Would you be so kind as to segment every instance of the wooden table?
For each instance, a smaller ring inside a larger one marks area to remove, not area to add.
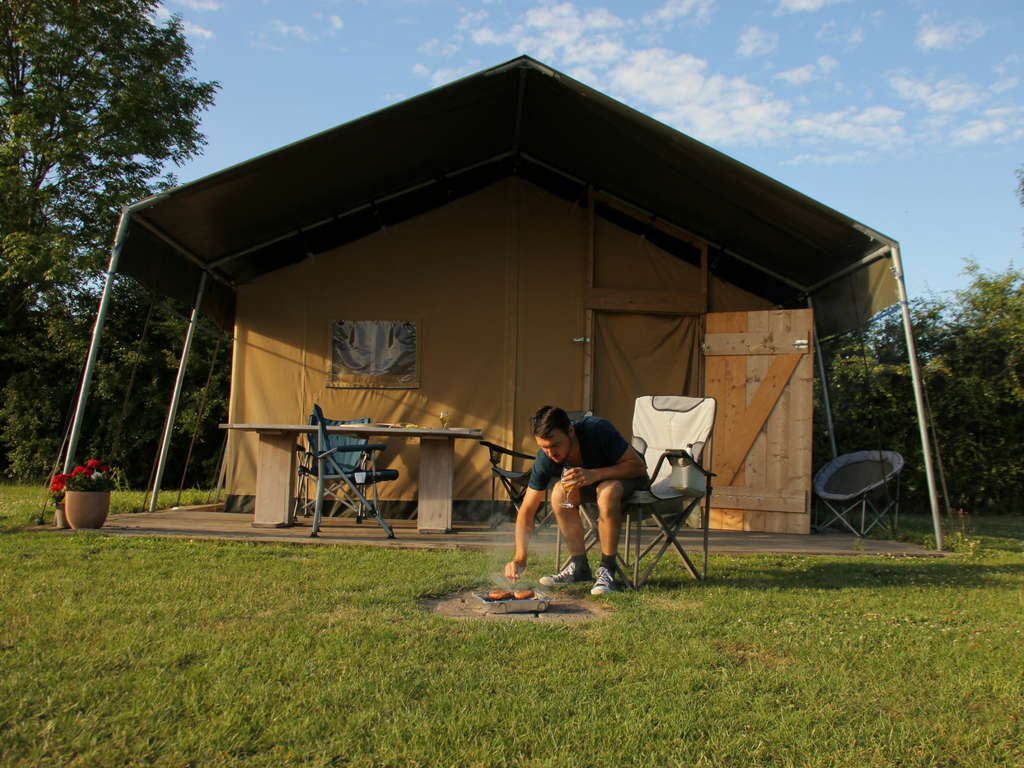
[[[387,437],[418,438],[420,442],[420,468],[419,473],[417,526],[419,533],[449,533],[452,528],[454,445],[457,439],[481,440],[485,437],[479,429],[435,429],[389,426],[384,423],[328,426],[328,433],[367,437]],[[288,527],[294,502],[296,466],[296,439],[300,434],[316,432],[317,426],[306,424],[221,424],[220,428],[258,433],[259,442],[257,464],[254,527],[264,528]]]

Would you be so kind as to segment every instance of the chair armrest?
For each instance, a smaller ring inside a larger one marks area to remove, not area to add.
[[[492,453],[492,458],[495,454],[508,455],[517,458],[531,460],[535,459],[535,456],[522,453],[511,450],[487,441],[479,441],[481,445],[483,445],[489,449]],[[492,463],[496,463],[493,458],[492,459]]]
[[[670,449],[663,452],[658,461],[654,471],[651,475],[652,478],[656,478],[663,462],[667,459],[682,458],[685,464],[689,464],[694,466],[707,477],[716,477],[715,473],[709,471],[703,468],[699,462],[695,460],[689,451],[684,449]]]
[[[317,458],[325,457],[337,453],[355,453],[359,452],[366,453],[378,451],[382,451],[386,449],[386,444],[359,444],[361,445],[341,446],[336,446],[324,452],[317,453]]]

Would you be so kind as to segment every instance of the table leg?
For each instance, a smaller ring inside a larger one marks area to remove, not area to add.
[[[450,533],[452,528],[453,473],[454,469],[454,440],[446,438],[422,438],[420,445],[420,461],[417,524],[418,533]]]
[[[254,528],[274,528],[287,527],[291,524],[290,516],[294,501],[294,481],[296,466],[295,434],[260,432],[257,465]]]

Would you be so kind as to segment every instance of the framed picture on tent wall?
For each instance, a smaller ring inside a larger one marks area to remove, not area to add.
[[[416,319],[345,319],[333,321],[331,329],[331,347],[328,357],[327,386],[341,388],[369,388],[414,389],[420,386],[419,334],[420,321]]]

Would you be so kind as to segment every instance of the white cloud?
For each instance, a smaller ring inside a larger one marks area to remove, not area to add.
[[[457,68],[441,69],[435,71],[430,77],[432,86],[436,87],[458,79],[475,71],[479,65],[476,61],[469,65]]]
[[[772,78],[783,80],[792,85],[804,84],[828,74],[838,66],[838,61],[830,56],[825,55],[820,57],[816,63],[778,73]]]
[[[1003,79],[989,87],[989,90],[995,93],[1000,93],[1017,87],[1019,83],[1019,77],[1009,77]]]
[[[709,22],[714,0],[669,0],[663,7],[642,17],[641,22],[646,25],[657,26],[666,31],[670,29],[675,21],[688,18],[699,26]]]
[[[769,54],[776,49],[779,38],[778,34],[761,30],[756,25],[747,27],[740,35],[738,47],[736,53],[744,57],[750,57]]]
[[[780,15],[788,13],[808,11],[812,12],[817,11],[824,7],[845,0],[780,0],[779,5],[775,11],[775,15]]]
[[[266,31],[259,36],[264,39],[272,36],[287,37],[294,37],[308,41],[312,38],[301,25],[289,25],[279,19],[275,19],[266,25]]]
[[[971,120],[950,132],[950,141],[953,146],[958,146],[988,142],[1003,143],[1024,138],[1024,107],[1008,107],[986,110],[979,118]]]
[[[199,38],[203,40],[210,40],[215,38],[214,33],[189,21],[183,21],[183,29],[186,35],[192,38]]]
[[[864,31],[862,27],[854,27],[841,31],[840,26],[835,20],[824,23],[816,34],[817,40],[824,43],[845,43],[844,50],[849,51],[853,49],[863,42],[864,38]]]
[[[994,71],[1001,76],[1005,75],[1009,66],[1013,64],[1019,64],[1024,62],[1024,57],[1016,54],[1011,54],[1004,59],[1001,63],[992,66],[993,71]]]
[[[208,11],[219,10],[224,7],[223,4],[214,0],[174,0],[175,4],[183,6],[191,10],[198,11]]]
[[[914,103],[930,112],[957,112],[979,107],[987,97],[980,86],[961,80],[944,79],[932,85],[916,78],[905,72],[902,72],[889,78],[889,84],[900,98]]]
[[[906,132],[900,123],[906,114],[888,107],[874,107],[861,111],[854,107],[838,111],[803,115],[792,122],[792,133],[803,143],[809,145],[824,143],[846,143],[887,150],[892,149],[906,142]]]
[[[339,16],[335,15],[331,15],[328,20],[330,24],[330,32],[333,33],[342,29],[343,27],[343,20]]]
[[[431,56],[440,56],[449,57],[460,50],[461,46],[455,43],[443,44],[436,37],[426,41],[419,46],[416,50]]]
[[[464,30],[469,28],[482,22],[488,18],[488,14],[485,10],[481,10],[475,13],[468,13],[463,16],[457,25],[457,29]]]
[[[995,111],[997,96],[1021,85],[1007,61],[994,84],[986,88],[961,77],[923,78],[908,70],[889,71],[885,79],[893,92],[876,98],[869,87],[851,88],[839,81],[840,60],[825,54],[809,64],[774,75],[775,83],[791,85],[828,81],[829,87],[782,98],[753,79],[769,74],[734,77],[711,71],[707,60],[659,46],[642,22],[620,18],[605,10],[591,11],[569,2],[544,1],[527,10],[517,22],[504,25],[483,17],[467,25],[465,38],[480,46],[498,45],[531,55],[697,139],[721,147],[748,144],[800,147],[791,163],[865,162],[914,143],[956,144],[1013,141],[1024,129],[1024,110]],[[764,55],[778,48],[780,37],[751,24],[740,34],[738,56]],[[864,39],[864,29],[840,23],[820,26],[819,40],[850,46]],[[431,69],[419,64],[412,72],[437,86],[468,73],[469,68]],[[790,12],[823,8],[827,0],[790,0],[778,6]],[[659,11],[681,13],[688,8],[692,20],[704,5],[667,2]],[[824,110],[815,106],[821,98],[852,98],[855,90],[857,103]],[[420,52],[436,56],[444,46],[436,37],[422,44]],[[899,110],[900,100],[916,109]]]
[[[511,45],[520,53],[527,53],[543,61],[560,61],[565,65],[605,68],[624,55],[627,50],[614,32],[625,25],[624,21],[603,10],[582,14],[571,2],[559,5],[532,8],[525,14],[523,23],[513,25],[507,32],[499,33],[487,27],[471,31],[471,40],[480,45],[492,44]]]
[[[809,64],[802,67],[792,69],[773,75],[773,79],[783,80],[793,85],[803,84],[811,81],[815,78],[817,70],[816,65]]]
[[[632,52],[606,76],[611,92],[635,104],[649,105],[655,109],[653,116],[703,140],[725,143],[751,143],[772,141],[785,133],[790,107],[784,102],[773,98],[771,93],[740,78],[730,78],[720,75],[706,76],[707,62],[688,54],[677,54],[661,48]]]
[[[802,154],[795,157],[790,160],[781,162],[782,165],[797,165],[809,163],[828,166],[839,164],[845,164],[865,162],[873,159],[872,152],[865,150],[854,151],[856,152],[826,155]]]
[[[473,61],[465,66],[456,68],[439,69],[432,71],[421,63],[418,63],[412,67],[411,72],[415,77],[429,77],[430,81],[432,87],[440,86],[474,72],[479,68],[479,61]]]
[[[962,48],[978,39],[986,33],[988,27],[975,18],[965,18],[951,25],[941,26],[935,22],[935,17],[931,15],[924,15],[919,21],[920,29],[915,39],[915,45],[922,50],[926,51],[941,50],[957,50]]]

